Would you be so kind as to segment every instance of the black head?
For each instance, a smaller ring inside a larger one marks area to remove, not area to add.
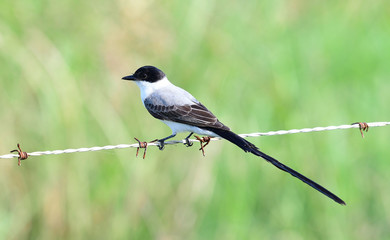
[[[126,76],[121,79],[127,80],[140,81],[155,82],[160,80],[164,78],[165,76],[165,74],[159,69],[153,66],[144,66],[135,71],[137,72],[135,72],[133,75]]]

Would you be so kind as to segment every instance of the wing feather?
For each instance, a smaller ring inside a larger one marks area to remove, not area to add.
[[[200,127],[200,128],[204,127],[219,128],[217,129],[229,130],[229,128],[220,122],[214,114],[208,110],[205,106],[198,102],[194,102],[193,104],[189,104],[178,106],[175,105],[165,106],[159,103],[155,103],[152,99],[146,98],[144,104],[146,108],[152,116],[158,119],[163,120],[171,121],[190,125]]]

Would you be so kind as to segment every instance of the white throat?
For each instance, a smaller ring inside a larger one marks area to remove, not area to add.
[[[164,77],[164,78],[156,82],[150,83],[152,82],[140,81],[135,81],[135,82],[138,86],[140,88],[141,96],[142,101],[144,101],[149,95],[162,88],[172,85],[172,83],[166,78],[168,77]]]

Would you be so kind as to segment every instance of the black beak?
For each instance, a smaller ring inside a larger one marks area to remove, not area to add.
[[[133,81],[137,79],[133,76],[135,75],[128,75],[130,76],[126,76],[121,79],[126,80],[133,80]]]

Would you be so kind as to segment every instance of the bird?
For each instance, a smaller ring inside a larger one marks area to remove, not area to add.
[[[171,128],[172,134],[164,138],[157,140],[160,151],[164,148],[164,142],[169,139],[175,137],[177,133],[186,132],[190,133],[185,139],[185,145],[190,146],[189,138],[194,133],[211,137],[220,137],[234,144],[246,152],[252,153],[254,155],[262,158],[279,169],[290,174],[341,205],[345,205],[345,202],[337,196],[322,186],[261,151],[255,145],[236,134],[228,127],[219,121],[217,117],[192,95],[185,90],[171,83],[163,71],[153,66],[143,66],[138,69],[131,75],[126,76],[121,79],[133,81],[138,85],[143,105],[152,116],[160,120]]]

